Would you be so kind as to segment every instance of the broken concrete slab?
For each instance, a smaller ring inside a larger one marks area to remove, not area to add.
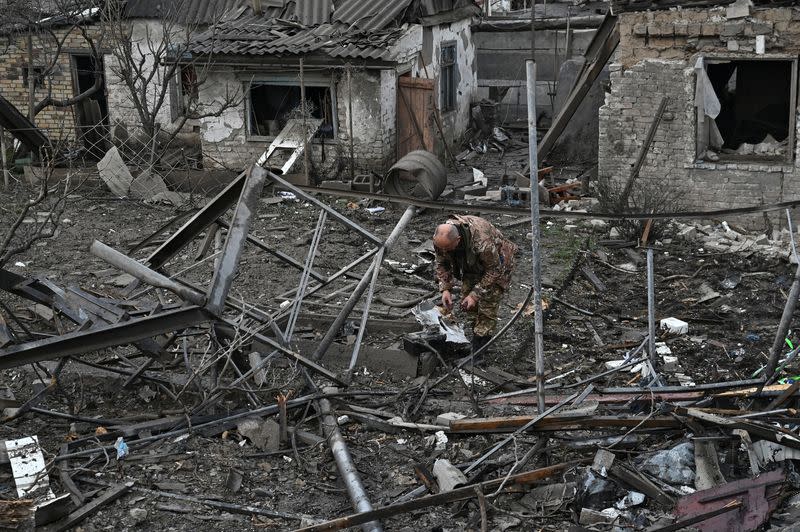
[[[101,178],[109,188],[113,194],[120,197],[124,197],[128,195],[133,178],[130,172],[119,153],[117,147],[112,147],[101,160],[96,164]]]
[[[144,170],[130,183],[129,194],[132,198],[139,200],[144,200],[149,199],[157,195],[168,192],[168,189],[163,179],[158,175],[148,170]]]

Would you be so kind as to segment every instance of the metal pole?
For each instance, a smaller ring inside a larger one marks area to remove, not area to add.
[[[9,173],[8,169],[7,160],[5,133],[4,128],[0,125],[0,151],[2,154],[2,167],[4,188],[7,189],[9,188]]]
[[[383,244],[381,250],[374,260],[372,264],[363,277],[331,325],[315,351],[311,356],[312,360],[317,361],[321,359],[325,354],[347,318],[355,307],[360,298],[366,290],[370,283],[372,274],[375,268],[380,269],[384,257],[389,251],[399,236],[416,213],[416,207],[409,206],[391,233]]]
[[[647,250],[647,281],[648,313],[648,344],[649,358],[654,371],[656,367],[655,334],[655,304],[654,273],[653,249],[649,247]]]
[[[327,215],[326,211],[322,210],[319,217],[315,231],[301,276],[292,310],[286,325],[284,336],[285,340],[290,342],[296,322],[302,303],[306,293],[311,271],[324,228]]]
[[[348,376],[351,376],[357,362],[364,333],[366,329],[370,306],[374,295],[374,291],[378,281],[380,271],[380,267],[387,252],[387,247],[382,247],[375,259],[375,264],[378,266],[373,268],[372,273],[371,280],[362,313],[360,325],[354,346],[348,370]],[[408,221],[412,218],[416,211],[416,207],[410,206],[405,212],[398,225],[406,225]]]
[[[310,184],[309,177],[309,156],[308,149],[309,147],[307,138],[308,136],[308,131],[306,121],[307,108],[306,107],[306,101],[304,77],[304,59],[301,57],[299,61],[300,67],[300,80],[301,102],[301,110],[303,121],[304,147],[303,153],[304,155],[304,171],[306,184]]]
[[[537,398],[538,410],[541,414],[545,409],[544,372],[543,337],[543,320],[541,274],[540,236],[540,222],[538,176],[536,109],[535,87],[536,83],[536,63],[532,60],[526,61],[527,75],[528,126],[529,134],[529,154],[531,177],[530,206],[531,216],[532,252],[532,280],[534,292],[535,357],[536,362]]]
[[[339,429],[336,418],[332,412],[330,400],[323,398],[318,401],[320,413],[323,417],[323,431],[329,442],[330,448],[340,474],[350,497],[354,510],[359,513],[372,511],[373,508],[369,500],[359,477],[358,472]],[[364,532],[379,532],[383,530],[381,524],[377,521],[371,521],[360,526]],[[328,394],[336,393],[338,390],[334,388],[326,388],[323,393]]]
[[[353,121],[352,98],[352,79],[351,66],[349,63],[346,70],[347,75],[348,91],[348,103],[349,125],[350,149],[350,173],[351,181],[354,181],[355,177],[354,160],[354,134]],[[370,193],[374,192],[373,187],[373,181],[371,178],[370,183]]]

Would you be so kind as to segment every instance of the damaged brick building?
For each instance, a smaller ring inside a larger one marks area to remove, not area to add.
[[[684,191],[682,202],[686,208],[717,209],[789,200],[800,196],[796,139],[797,59],[800,52],[800,8],[765,1],[703,2],[707,7],[676,7],[687,2],[658,1],[644,2],[617,0],[611,2],[612,11],[619,16],[620,41],[611,69],[611,89],[600,111],[599,178],[627,178],[662,102],[666,98],[663,114],[639,178],[645,184]]]

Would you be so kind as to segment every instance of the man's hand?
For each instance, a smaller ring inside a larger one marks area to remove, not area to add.
[[[446,290],[442,292],[442,296],[441,301],[443,306],[447,309],[452,309],[453,307],[453,299],[451,294],[449,290]]]
[[[477,305],[477,301],[475,297],[471,295],[469,295],[462,299],[461,304],[462,309],[466,311],[470,311],[474,309]]]

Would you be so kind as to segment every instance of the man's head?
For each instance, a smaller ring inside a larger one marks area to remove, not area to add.
[[[459,245],[461,238],[455,225],[446,223],[438,225],[433,238],[434,246],[444,251],[452,251]]]

